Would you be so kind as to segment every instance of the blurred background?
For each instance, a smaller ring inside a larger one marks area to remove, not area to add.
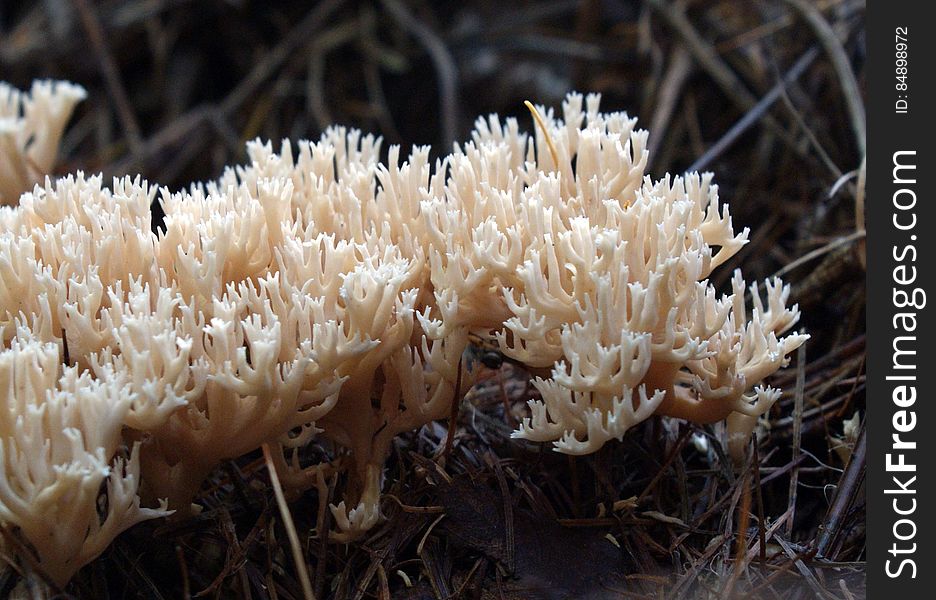
[[[34,78],[61,78],[82,84],[88,91],[65,137],[58,171],[102,171],[107,175],[136,174],[174,189],[219,176],[224,166],[245,161],[245,140],[315,139],[331,123],[345,124],[382,135],[387,145],[431,144],[437,156],[467,137],[475,117],[493,112],[517,117],[525,130],[534,127],[523,100],[557,107],[568,91],[601,92],[603,110],[626,110],[650,131],[650,172],[654,177],[697,169],[711,170],[738,228],[751,227],[751,242],[712,281],[724,291],[734,268],[743,264],[748,282],[781,273],[803,311],[802,325],[814,338],[775,383],[788,391],[773,412],[761,449],[761,514],[782,516],[798,492],[797,508],[785,533],[786,570],[800,578],[805,598],[827,584],[829,597],[861,597],[860,589],[847,593],[812,563],[807,578],[790,557],[817,553],[859,570],[864,546],[863,459],[849,460],[862,441],[864,346],[864,68],[866,55],[863,0],[583,0],[513,1],[343,0],[270,2],[242,0],[1,1],[0,6],[0,78],[26,89]],[[720,527],[702,519],[694,536],[672,528],[652,534],[663,551],[629,550],[638,574],[667,568],[667,547],[674,567],[686,577],[685,560],[702,566],[716,555],[707,549]],[[687,475],[683,464],[681,482],[693,493],[658,502],[661,514],[689,514],[717,519],[705,511],[719,494],[734,495],[737,482],[728,474]],[[613,485],[639,492],[657,470],[695,460],[687,448],[666,466],[638,446],[659,443],[651,422],[621,450],[641,465]],[[562,475],[544,475],[538,463],[527,470],[531,482],[544,485],[544,497],[563,496],[536,477],[578,481],[591,477],[560,461]],[[367,551],[338,559],[340,568],[372,564]],[[579,516],[568,500],[555,500],[559,517]],[[647,545],[638,528],[617,538]],[[333,571],[332,558],[317,555],[324,574]],[[167,534],[168,555],[185,531]],[[660,583],[651,579],[632,589],[655,590]],[[131,596],[148,587],[132,577]],[[231,541],[215,522],[214,539]],[[470,569],[456,560],[449,570]]]

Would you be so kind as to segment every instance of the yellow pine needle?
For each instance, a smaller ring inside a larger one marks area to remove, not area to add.
[[[263,443],[262,449],[277,503],[290,545],[297,572],[303,593],[304,600],[316,600],[312,587],[307,566],[305,562],[297,532],[274,465],[269,444]]]
[[[544,136],[556,169],[559,169],[558,155],[544,120],[533,104],[526,99],[523,104],[528,108],[531,113],[533,118],[537,125],[541,130]]]

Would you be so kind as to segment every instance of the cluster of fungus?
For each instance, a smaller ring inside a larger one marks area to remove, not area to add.
[[[45,177],[66,119],[83,90],[66,84],[39,83],[28,96],[0,87],[0,198],[11,206],[0,208],[0,512],[6,551],[26,554],[59,587],[121,532],[141,520],[190,510],[202,483],[219,463],[270,445],[282,481],[299,490],[315,484],[326,470],[345,474],[344,500],[332,507],[338,541],[351,540],[378,522],[383,466],[396,436],[447,416],[474,376],[462,357],[473,335],[496,339],[503,354],[547,376],[533,380],[539,394],[514,435],[572,454],[591,453],[654,414],[707,423],[726,420],[733,440],[745,440],[780,392],[760,385],[808,336],[787,332],[799,318],[796,307],[786,308],[788,289],[778,281],[766,282],[766,302],[755,284],[750,289],[754,310],[746,310],[744,279],[736,272],[730,294],[719,295],[706,278],[746,243],[747,230],[737,234],[708,174],[653,181],[645,176],[647,134],[623,113],[600,114],[597,96],[568,95],[560,119],[540,107],[534,137],[520,132],[516,120],[478,119],[470,140],[431,165],[428,148],[418,147],[402,162],[397,146],[380,162],[380,139],[335,126],[315,142],[248,145],[249,164],[228,169],[219,179],[174,193],[126,176],[107,186],[96,176]],[[314,439],[329,450],[331,462],[300,466],[295,450]],[[150,206],[158,200],[166,219],[153,233]]]

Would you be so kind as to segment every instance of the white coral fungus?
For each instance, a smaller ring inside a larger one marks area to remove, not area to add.
[[[29,93],[24,93],[5,83],[0,81],[0,205],[14,203],[22,192],[26,191],[51,172],[58,152],[59,143],[66,124],[78,102],[86,98],[86,91],[81,87],[67,82],[35,81]]]
[[[785,304],[790,291],[778,281],[766,282],[766,303],[756,285],[751,286],[753,310],[745,308],[743,278],[736,272],[730,294],[719,295],[706,278],[747,242],[747,229],[737,234],[708,174],[653,180],[645,176],[647,134],[623,113],[600,114],[597,96],[568,95],[560,121],[546,110],[534,137],[521,133],[516,120],[478,119],[471,140],[431,165],[428,148],[417,148],[402,162],[397,146],[381,164],[379,138],[332,127],[316,142],[248,145],[249,165],[228,169],[219,180],[174,193],[131,178],[116,179],[110,189],[82,173],[35,186],[12,208],[0,209],[0,316],[6,411],[0,418],[5,473],[0,484],[0,522],[15,527],[60,584],[122,528],[158,513],[139,508],[136,495],[138,459],[144,499],[168,498],[171,507],[185,510],[217,463],[277,443],[282,481],[302,489],[315,483],[327,468],[348,474],[344,500],[333,507],[339,540],[351,539],[377,523],[383,465],[396,436],[446,416],[472,379],[461,358],[472,334],[496,338],[504,354],[550,376],[534,380],[541,399],[533,400],[515,436],[554,444],[561,453],[589,454],[655,413],[706,423],[727,419],[733,436],[744,436],[777,398],[778,391],[760,385],[808,336],[788,333],[799,313]],[[35,495],[69,498],[68,511],[88,511],[80,528],[61,531],[53,546],[36,522],[66,508],[27,500]],[[314,438],[327,442],[336,459],[330,464],[301,468],[294,450]],[[94,504],[99,483],[106,479],[111,515],[97,520]],[[151,231],[150,203],[157,197],[167,217],[158,234]],[[19,160],[7,144],[0,152],[0,166]],[[20,190],[22,182],[0,170],[0,182]],[[130,447],[128,463],[114,458]],[[50,131],[62,129],[50,115]]]

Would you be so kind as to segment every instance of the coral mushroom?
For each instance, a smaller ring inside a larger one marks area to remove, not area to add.
[[[341,128],[329,128],[316,143],[248,144],[249,165],[228,169],[219,180],[178,192],[159,191],[138,179],[115,179],[110,189],[82,173],[32,187],[55,154],[46,147],[30,158],[10,133],[0,155],[0,193],[20,195],[17,207],[0,209],[0,379],[8,391],[3,422],[5,477],[0,484],[0,522],[16,526],[54,580],[61,585],[117,532],[136,521],[165,512],[138,508],[138,460],[144,497],[187,510],[203,481],[219,463],[269,445],[280,448],[276,459],[284,481],[299,489],[313,485],[325,465],[305,466],[285,454],[315,438],[326,442],[335,461],[329,466],[347,473],[344,497],[333,509],[340,540],[350,540],[378,522],[382,470],[396,436],[447,416],[473,378],[461,360],[471,335],[494,337],[506,355],[544,375],[533,382],[539,392],[514,437],[550,443],[565,454],[589,454],[654,414],[707,423],[726,420],[734,451],[779,395],[761,384],[808,336],[789,331],[799,312],[786,306],[789,290],[776,280],[766,283],[766,302],[752,285],[753,311],[745,308],[745,282],[736,271],[730,294],[719,295],[707,278],[747,242],[747,229],[737,234],[708,174],[653,180],[645,176],[647,134],[623,113],[600,114],[598,96],[569,95],[563,105],[563,120],[540,108],[535,137],[520,132],[516,120],[479,119],[471,139],[431,166],[428,148],[417,148],[401,163],[397,146],[381,164],[379,139]],[[4,87],[12,122],[54,145],[80,88],[41,83],[28,102]],[[47,550],[47,532],[30,527],[37,510],[66,510],[54,504],[27,507],[29,493],[70,499],[69,511],[84,511],[82,530],[62,531],[54,551]],[[106,479],[112,515],[95,522],[97,488]],[[157,196],[166,217],[154,234],[149,206]],[[122,443],[131,450],[127,462],[115,458]],[[55,492],[24,487],[24,477]]]
[[[141,508],[137,492],[139,482],[138,445],[134,445],[128,458],[116,458],[123,420],[131,404],[131,393],[122,378],[96,379],[72,366],[62,369],[58,347],[26,336],[15,338],[9,348],[0,351],[0,482],[0,520],[5,530],[4,547],[16,540],[15,545],[31,553],[35,564],[55,584],[63,587],[78,569],[98,556],[119,533],[140,521],[169,514],[163,504],[157,509]],[[103,484],[105,502],[98,504]],[[103,515],[99,514],[100,506],[106,507]]]
[[[58,152],[58,146],[66,124],[78,102],[86,98],[86,92],[82,87],[63,81],[35,81],[29,93],[22,92],[0,81],[0,205],[14,203],[20,195],[51,172]]]
[[[450,174],[445,194],[424,203],[431,225],[433,277],[441,307],[472,328],[493,330],[505,354],[531,367],[552,367],[551,377],[534,380],[542,399],[529,401],[531,416],[524,419],[514,437],[553,442],[557,450],[571,454],[588,454],[654,413],[707,424],[729,418],[730,436],[750,434],[751,419],[763,414],[779,395],[772,389],[754,387],[786,362],[786,356],[809,337],[800,333],[780,337],[798,320],[798,309],[784,306],[790,291],[778,281],[767,282],[766,308],[755,285],[751,286],[754,308],[749,320],[744,303],[744,281],[736,271],[731,294],[719,297],[706,278],[746,243],[748,232],[734,233],[728,208],[720,203],[710,174],[652,180],[645,176],[647,132],[634,129],[636,121],[622,113],[600,114],[598,95],[583,96],[571,93],[563,104],[563,121],[538,116],[537,144],[518,132],[516,120],[479,119],[471,141],[447,158]],[[502,294],[501,302],[493,300],[492,291]]]

